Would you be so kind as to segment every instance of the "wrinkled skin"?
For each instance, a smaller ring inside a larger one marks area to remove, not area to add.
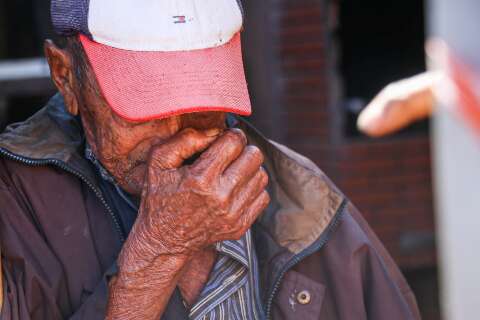
[[[245,136],[239,129],[225,130],[225,114],[220,112],[204,112],[171,117],[166,119],[143,122],[133,122],[125,120],[115,114],[100,93],[92,71],[88,70],[89,83],[79,83],[72,68],[72,55],[47,40],[45,50],[53,80],[64,97],[67,110],[74,115],[80,114],[87,139],[97,157],[124,190],[142,198],[137,220],[119,256],[119,274],[111,280],[107,319],[159,319],[163,312],[174,289],[178,285],[186,302],[192,305],[204,285],[215,260],[214,243],[229,239],[239,239],[248,229],[268,204],[270,198],[265,190],[268,180],[267,174],[262,168],[263,156],[258,148],[248,145]],[[198,153],[202,153],[190,166],[184,163]]]
[[[210,139],[201,137],[196,138],[201,144],[189,145],[199,133],[186,129],[173,139],[155,149],[152,154],[143,195],[141,218],[146,221],[134,231],[148,238],[152,236],[156,239],[165,238],[162,243],[173,254],[187,254],[201,250],[206,245],[229,239],[239,239],[249,228],[256,216],[251,210],[262,206],[266,198],[264,189],[268,180],[266,172],[260,167],[264,158],[255,146],[246,146],[246,139],[241,132],[229,131],[216,140],[200,157],[192,166],[179,167],[184,159],[203,149]],[[183,143],[185,144],[180,154],[166,160],[162,155],[171,154],[170,148],[175,148]],[[143,216],[149,213],[149,217]]]
[[[123,189],[132,194],[140,196],[143,188],[145,175],[147,168],[147,160],[153,146],[161,144],[176,134],[184,128],[192,128],[201,129],[216,128],[223,129],[225,125],[225,114],[217,112],[198,113],[197,117],[203,121],[192,127],[192,121],[188,121],[193,117],[177,116],[154,121],[134,123],[125,121],[113,112],[103,99],[95,99],[94,102],[99,104],[85,110],[80,109],[85,130],[93,151],[105,167],[116,179]]]

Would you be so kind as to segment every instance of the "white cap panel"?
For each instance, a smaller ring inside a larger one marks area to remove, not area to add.
[[[88,27],[94,41],[113,47],[121,49],[139,51],[181,51],[210,48],[225,44],[242,28],[243,20],[241,10],[236,0],[90,0]]]

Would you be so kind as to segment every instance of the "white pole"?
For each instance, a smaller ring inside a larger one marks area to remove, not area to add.
[[[450,105],[439,109],[434,119],[433,132],[434,162],[436,206],[441,284],[441,303],[445,320],[469,320],[480,319],[479,311],[480,303],[480,138],[467,127],[465,122],[447,110]],[[470,66],[470,70],[480,76],[480,0],[430,0],[430,35],[444,39],[458,58]]]
[[[442,108],[434,120],[434,128],[433,132],[435,156],[434,166],[436,191],[436,205],[441,283],[441,303],[445,320],[471,320],[480,319],[479,311],[480,301],[480,141],[464,125],[460,120]]]

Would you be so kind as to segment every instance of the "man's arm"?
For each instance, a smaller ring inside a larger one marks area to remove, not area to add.
[[[4,180],[7,168],[3,166],[3,160],[0,160],[0,241],[2,248],[2,257],[0,265],[2,269],[1,279],[3,288],[0,293],[8,292],[8,295],[3,295],[2,304],[0,311],[0,319],[4,320],[19,319],[25,320],[32,319],[62,319],[59,304],[66,306],[66,298],[67,294],[63,285],[65,279],[57,267],[59,262],[46,245],[43,236],[39,231],[32,217],[32,212],[27,208],[25,200],[20,193],[17,193],[12,181],[8,179]],[[48,270],[48,277],[41,271]],[[65,306],[64,311],[69,312],[69,308]],[[53,291],[52,287],[58,289]]]
[[[247,146],[246,136],[239,130],[229,130],[217,139],[215,135],[190,129],[183,131],[169,141],[156,148],[152,153],[138,217],[133,229],[122,250],[118,259],[119,273],[111,282],[107,319],[159,319],[163,313],[185,265],[193,255],[223,240],[239,239],[250,227],[269,202],[269,197],[265,189],[269,178],[261,166],[264,157],[257,147]],[[183,161],[208,148],[192,166],[182,166]]]

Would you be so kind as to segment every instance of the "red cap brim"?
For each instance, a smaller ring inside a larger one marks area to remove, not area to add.
[[[142,52],[118,49],[95,42],[80,34],[81,42],[95,74],[99,85],[105,98],[113,110],[123,118],[134,121],[143,121],[162,118],[185,113],[205,111],[222,111],[245,115],[251,114],[251,108],[242,60],[240,35],[236,34],[228,44],[217,47],[199,50],[167,52]]]

